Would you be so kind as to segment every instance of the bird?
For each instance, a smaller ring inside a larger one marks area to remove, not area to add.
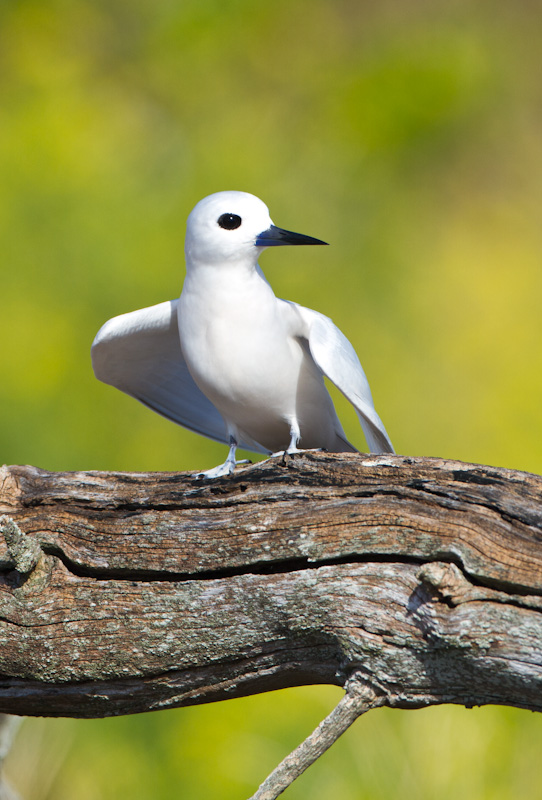
[[[226,462],[197,475],[208,480],[232,474],[239,463],[236,459],[237,447],[269,455],[280,453],[293,454],[302,449],[319,449],[332,452],[359,452],[346,438],[323,377],[335,384],[355,408],[371,454],[394,453],[390,439],[374,407],[369,384],[353,346],[328,317],[296,303],[277,298],[257,261],[264,249],[277,246],[326,245],[322,240],[274,226],[265,203],[254,195],[239,191],[220,191],[200,200],[188,216],[185,242],[186,274],[180,298],[116,316],[99,329],[90,350],[96,378],[126,393],[173,422],[206,437],[229,445]]]

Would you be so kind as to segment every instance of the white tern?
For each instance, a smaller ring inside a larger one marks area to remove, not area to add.
[[[294,303],[277,298],[258,264],[258,257],[266,247],[281,245],[323,245],[323,241],[275,227],[265,204],[252,194],[235,191],[213,193],[198,203],[188,217],[185,247],[186,276],[180,298],[118,316],[103,324],[92,345],[92,363],[97,378],[127,393],[170,420],[200,434],[230,446],[225,463],[200,475],[210,479],[232,473],[237,463],[235,457],[237,446],[259,453],[317,448],[335,452],[358,452],[347,440],[324,382],[326,375],[355,407],[371,453],[394,453],[392,444],[374,407],[368,382],[352,345],[327,316]]]

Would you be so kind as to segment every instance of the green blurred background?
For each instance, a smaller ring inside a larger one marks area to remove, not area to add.
[[[541,255],[542,251],[542,6],[527,0],[427,1],[277,0],[273,3],[143,0],[0,0],[0,251],[1,255],[0,460],[52,469],[184,470],[210,467],[224,460],[224,448],[177,428],[93,378],[88,351],[96,330],[111,316],[178,296],[182,285],[184,222],[200,197],[221,189],[242,189],[263,197],[277,225],[326,239],[332,247],[265,252],[261,263],[277,293],[329,314],[353,342],[371,382],[376,405],[399,454],[443,456],[542,473]],[[26,800],[71,800],[244,798],[339,699],[338,688],[308,687],[208,706],[109,720],[26,720],[10,757],[9,774]],[[379,710],[367,715],[285,795],[294,800],[428,798],[542,798],[539,764],[541,717],[512,709],[444,707],[414,712]],[[352,442],[365,446],[354,415],[341,403],[340,412]]]

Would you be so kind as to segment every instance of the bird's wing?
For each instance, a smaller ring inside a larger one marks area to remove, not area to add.
[[[197,386],[190,374],[181,350],[177,318],[178,300],[173,300],[118,316],[105,323],[96,336],[91,349],[93,369],[98,379],[119,389],[168,419],[190,430],[214,440],[229,444],[225,423],[219,412]],[[244,440],[238,444],[244,448],[258,452],[269,452],[256,442]]]
[[[287,303],[294,306],[303,323],[304,332],[313,359],[320,370],[343,394],[352,404],[356,411],[371,453],[393,453],[394,449],[383,424],[375,410],[368,381],[354,349],[348,340],[329,318],[313,310],[294,304]]]

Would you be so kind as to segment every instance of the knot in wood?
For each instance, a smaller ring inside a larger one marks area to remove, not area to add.
[[[471,585],[460,570],[455,564],[442,562],[431,562],[421,567],[417,574],[417,578],[428,587],[437,593],[440,598],[451,605],[454,606],[464,602],[468,599],[472,589]]]
[[[29,573],[36,567],[41,555],[41,549],[39,543],[30,535],[24,534],[14,520],[6,514],[0,517],[0,532],[3,536],[4,541],[0,541],[0,568],[13,568],[18,572],[25,575]]]

